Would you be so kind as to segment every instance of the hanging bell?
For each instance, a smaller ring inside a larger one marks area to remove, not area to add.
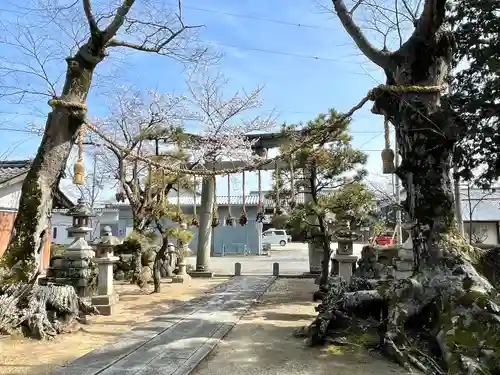
[[[74,174],[73,183],[76,185],[82,185],[84,184],[84,180],[85,168],[83,161],[77,161],[74,165]]]
[[[393,150],[389,148],[386,148],[382,150],[381,155],[383,165],[383,169],[382,173],[385,174],[389,174],[394,173],[395,169],[395,166],[394,161],[395,155]]]

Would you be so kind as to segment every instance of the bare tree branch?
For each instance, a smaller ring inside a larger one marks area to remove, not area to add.
[[[422,37],[426,37],[435,34],[441,26],[444,20],[446,0],[425,0],[424,7],[422,13],[418,21],[416,26],[415,35]]]
[[[171,36],[159,44],[154,46],[147,46],[148,40],[144,40],[143,44],[141,45],[125,41],[121,41],[115,38],[112,39],[108,42],[107,47],[125,47],[140,51],[157,53],[160,54],[164,54],[166,53],[161,51],[170,43],[181,34],[187,30],[197,28],[202,26],[184,26],[175,32],[172,32]]]
[[[334,8],[338,16],[344,27],[361,51],[368,59],[380,67],[385,68],[388,66],[390,53],[386,51],[375,48],[365,36],[362,31],[352,18],[352,16],[347,9],[343,0],[332,0],[333,2]]]
[[[136,0],[125,0],[122,4],[118,9],[114,18],[112,21],[104,31],[103,40],[104,44],[111,40],[116,34],[125,21],[126,17],[135,1]]]
[[[91,0],[83,0],[83,6],[85,14],[86,17],[89,25],[91,34],[94,34],[99,31],[97,23],[93,14],[92,9]]]

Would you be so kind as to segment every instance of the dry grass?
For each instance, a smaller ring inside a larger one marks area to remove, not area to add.
[[[203,294],[225,280],[219,278],[211,280],[193,279],[187,284],[162,284],[162,294],[149,294],[149,291],[140,291],[136,286],[123,284],[115,286],[120,298],[117,311],[113,316],[99,316],[91,318],[91,324],[83,326],[79,331],[71,334],[62,335],[51,341],[38,341],[26,339],[20,336],[0,337],[0,375],[46,375],[58,367],[67,363],[89,352],[117,339],[119,335],[130,330],[135,326],[142,324],[188,300]]]
[[[227,374],[250,375],[327,375],[338,374],[361,375],[393,375],[406,373],[402,368],[389,362],[380,356],[369,353],[363,349],[331,346],[323,349],[306,347],[302,340],[292,337],[294,330],[310,323],[316,315],[314,308],[316,304],[311,301],[312,293],[317,289],[312,280],[296,279],[280,279],[269,289],[250,312],[238,322],[236,326],[209,356],[195,370],[193,375],[212,375]]]

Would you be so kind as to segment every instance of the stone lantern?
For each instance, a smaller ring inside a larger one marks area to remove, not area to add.
[[[360,238],[360,234],[350,229],[350,223],[355,216],[350,212],[348,211],[341,215],[338,219],[340,223],[339,227],[333,231],[333,235],[339,245],[333,259],[337,263],[334,268],[338,268],[338,275],[344,278],[347,283],[349,283],[353,275],[358,257],[353,252],[354,241]]]
[[[77,294],[81,297],[89,297],[93,294],[92,287],[92,281],[93,271],[91,267],[91,262],[95,255],[94,251],[84,238],[92,229],[89,225],[90,218],[94,216],[91,209],[82,197],[80,198],[75,206],[70,209],[65,215],[73,217],[72,226],[66,230],[75,238],[66,251],[60,255],[52,258],[50,267],[47,272],[47,276],[43,282],[49,282],[73,286]]]
[[[72,226],[67,229],[68,233],[72,235],[75,239],[71,245],[69,246],[68,251],[74,250],[78,251],[82,250],[79,245],[85,244],[85,250],[92,251],[92,256],[95,255],[91,247],[90,247],[85,239],[86,235],[92,231],[92,228],[90,222],[90,218],[95,216],[91,208],[83,198],[79,198],[76,205],[67,211],[66,216],[72,217]]]
[[[103,228],[105,234],[95,243],[96,251],[96,256],[95,261],[98,265],[98,291],[97,296],[92,297],[92,303],[102,315],[112,315],[114,308],[114,306],[118,300],[118,295],[114,292],[113,281],[113,266],[119,259],[119,257],[114,256],[114,247],[122,242],[117,237],[112,235],[111,227],[107,226]]]

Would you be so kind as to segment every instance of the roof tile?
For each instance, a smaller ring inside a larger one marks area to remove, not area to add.
[[[13,161],[0,161],[0,184],[29,171],[32,161],[30,160],[15,160]]]

